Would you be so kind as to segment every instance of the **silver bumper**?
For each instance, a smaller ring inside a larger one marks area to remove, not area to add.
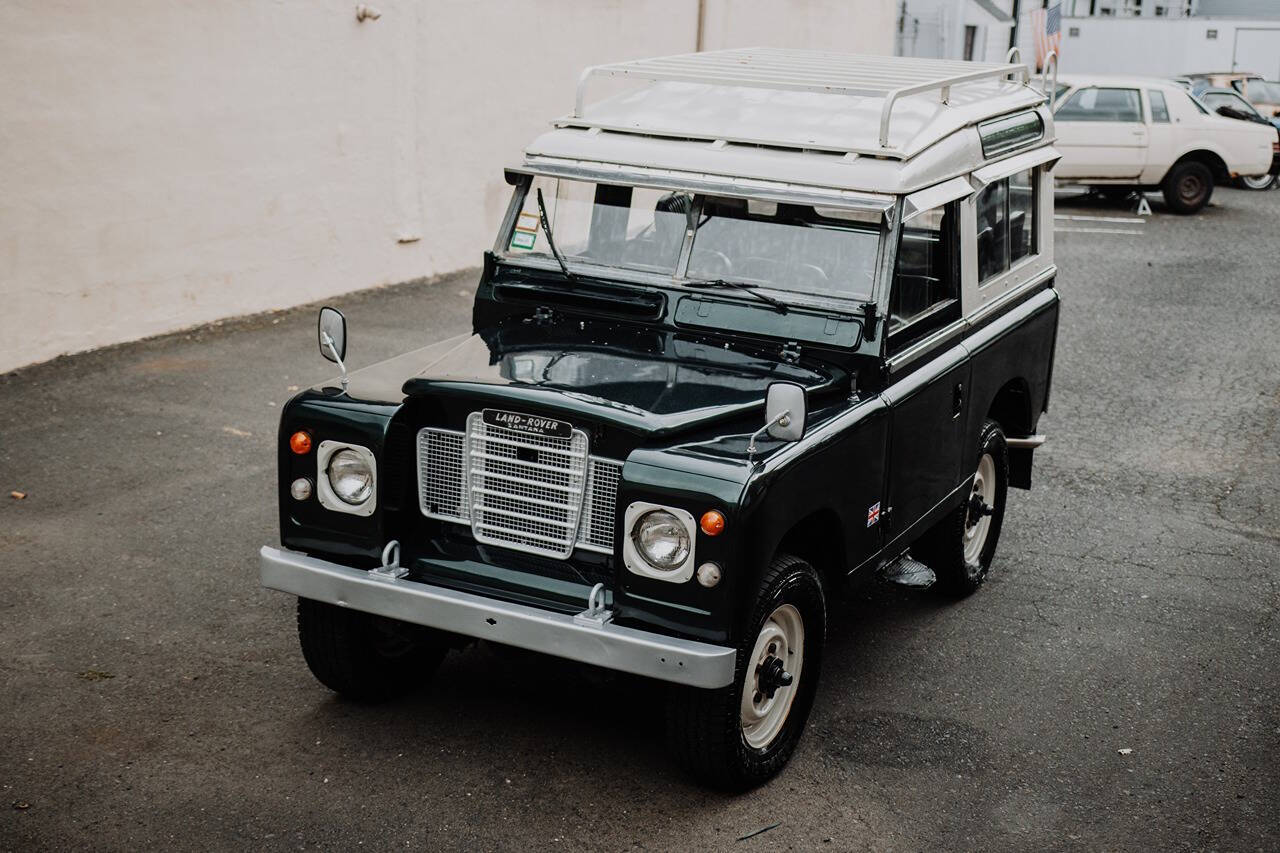
[[[732,683],[737,652],[732,648],[676,638],[612,624],[584,625],[566,615],[412,581],[374,576],[370,572],[271,547],[260,550],[260,574],[262,586],[302,597],[447,631],[643,676],[703,688],[718,688]]]

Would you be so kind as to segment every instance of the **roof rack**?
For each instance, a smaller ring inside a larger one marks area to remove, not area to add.
[[[985,80],[1001,80],[1017,74],[1025,86],[1030,83],[1030,70],[1022,64],[993,64],[900,57],[865,56],[831,52],[766,48],[747,48],[679,55],[588,67],[581,75],[577,90],[573,117],[583,119],[586,89],[590,80],[597,77],[621,77],[650,82],[669,81],[883,98],[879,130],[879,146],[887,150],[893,106],[902,97],[939,90],[941,103],[947,104],[952,86]]]

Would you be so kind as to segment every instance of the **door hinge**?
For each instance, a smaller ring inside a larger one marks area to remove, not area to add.
[[[792,341],[788,341],[783,346],[781,350],[781,357],[784,362],[792,364],[796,363],[799,359],[802,351],[798,342]]]

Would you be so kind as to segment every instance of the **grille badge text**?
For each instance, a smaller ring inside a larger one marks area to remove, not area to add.
[[[549,418],[493,409],[483,409],[483,419],[486,424],[528,434],[564,438],[570,438],[573,426],[567,422]]]

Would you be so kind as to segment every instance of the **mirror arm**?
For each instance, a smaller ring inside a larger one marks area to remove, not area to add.
[[[341,372],[340,382],[344,393],[348,390],[348,377],[346,368],[336,348],[336,346],[331,336],[326,332],[322,332],[323,342],[333,356],[335,361],[339,367]]]
[[[759,430],[751,435],[747,451],[750,460],[757,451],[756,440],[766,434],[770,428],[776,425],[787,426],[790,424],[791,413],[789,410],[781,413]]]

